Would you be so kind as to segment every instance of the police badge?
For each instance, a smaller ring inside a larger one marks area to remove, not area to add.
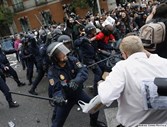
[[[53,79],[49,79],[49,82],[52,87],[54,84],[54,80]]]
[[[64,75],[61,74],[60,77],[61,80],[64,80],[65,79]]]

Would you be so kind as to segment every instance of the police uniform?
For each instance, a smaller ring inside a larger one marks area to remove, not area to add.
[[[52,89],[52,91],[50,91],[53,96],[63,96],[67,101],[67,103],[66,104],[62,106],[56,105],[56,110],[54,110],[56,115],[55,120],[54,118],[52,127],[62,127],[70,111],[74,105],[78,103],[78,100],[82,100],[88,103],[89,102],[91,98],[82,90],[84,81],[88,78],[88,72],[87,68],[82,65],[75,57],[69,56],[68,59],[66,66],[62,68],[55,64],[49,69],[48,74],[48,75],[50,86]],[[75,81],[79,86],[79,87],[76,91],[72,91],[72,90],[68,88],[68,84],[73,78]],[[98,113],[95,114],[90,116],[92,120],[97,121],[97,119]]]
[[[82,53],[81,52],[82,56],[81,56],[83,59],[83,63],[87,65],[88,66],[95,63],[95,62],[99,60],[96,58],[97,44],[96,42],[92,42],[92,43],[89,42],[87,37],[83,36],[85,37],[81,37],[78,42],[76,40],[75,45],[75,46],[79,46],[79,48]],[[94,95],[97,95],[97,82],[101,80],[102,75],[102,71],[98,64],[95,65],[91,68],[94,74]]]
[[[15,102],[13,102],[11,94],[9,91],[9,88],[3,79],[2,77],[1,79],[1,77],[3,74],[0,70],[0,89],[4,95],[8,103],[10,108],[17,107],[20,105]]]
[[[63,126],[68,115],[73,106],[78,103],[78,99],[84,101],[88,103],[90,101],[90,97],[83,91],[83,83],[87,80],[88,76],[88,72],[87,68],[80,63],[77,58],[76,58],[72,56],[67,56],[67,55],[70,51],[63,43],[55,42],[51,44],[50,44],[47,49],[47,53],[51,60],[52,60],[53,64],[50,68],[48,72],[48,75],[50,87],[50,95],[52,95],[56,106],[53,115],[55,115],[56,116],[52,118],[53,122],[52,127],[61,127]],[[98,113],[97,111],[97,113],[90,115],[91,120],[90,121],[90,125],[96,127],[106,127],[104,123],[97,121]]]
[[[32,52],[30,48],[30,46],[28,46],[28,42],[24,42],[24,43],[21,50],[21,55],[23,60],[25,61],[27,69],[27,75],[26,73],[27,77],[28,81],[29,81],[29,85],[33,84],[32,83],[33,72],[34,62],[34,58],[32,54]]]
[[[47,44],[42,44],[41,46],[36,49],[34,48],[33,50],[37,53],[33,53],[36,54],[36,58],[38,70],[38,73],[34,81],[30,90],[29,89],[29,93],[36,95],[38,94],[35,90],[37,87],[40,81],[41,81],[45,74],[48,70],[49,66],[51,63],[48,56],[47,57],[46,51],[48,44],[46,43]]]
[[[10,64],[7,58],[6,59],[6,55],[1,51],[0,52],[0,68],[2,69],[3,73],[8,74],[9,74],[13,77],[16,82],[17,82],[18,86],[22,86],[26,84],[21,82],[20,81],[16,72],[10,65]],[[4,70],[4,66],[5,68],[6,66],[10,69],[6,70]],[[5,82],[5,79],[4,80]]]
[[[37,87],[37,86],[42,79],[45,73],[44,69],[43,71],[42,63],[42,59],[39,52],[39,47],[34,48],[34,46],[32,49],[36,63],[37,63],[37,68],[38,72],[37,76],[36,76],[34,81],[33,82],[31,89],[30,88],[29,93],[36,95],[39,94],[35,92],[35,90]]]
[[[77,48],[78,46],[81,53],[79,54],[82,54],[81,58],[83,58],[83,63],[87,65],[88,66],[93,64],[97,62],[98,60],[97,56],[97,52],[98,48],[97,49],[98,43],[94,41],[95,42],[90,42],[89,40],[93,35],[94,37],[94,30],[96,30],[96,27],[95,26],[91,24],[87,24],[85,27],[85,30],[86,36],[82,37],[81,38],[74,42],[74,44]],[[91,69],[94,74],[94,95],[97,95],[98,91],[97,93],[97,84],[99,80],[100,82],[102,75],[102,70],[99,65],[100,64],[95,64],[95,65],[91,67]]]

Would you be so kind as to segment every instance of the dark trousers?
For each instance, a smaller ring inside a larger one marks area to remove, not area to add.
[[[11,92],[10,94],[9,92],[9,88],[2,78],[0,76],[0,89],[6,98],[6,99],[8,102],[8,103],[12,102]]]
[[[92,69],[93,74],[94,72],[94,95],[97,95],[98,93],[97,87],[98,85],[98,80],[99,82],[102,78],[102,72],[101,68],[97,65],[95,65]]]
[[[94,87],[93,85],[94,91],[93,91],[95,96],[96,95],[98,94],[97,85],[98,87],[98,80],[99,82],[102,78],[102,73],[103,73],[101,68],[100,68],[98,64],[93,65],[95,66],[90,67],[90,68],[94,74]],[[96,61],[92,59],[84,59],[84,64],[86,64],[88,66],[94,64]]]
[[[27,61],[27,65],[26,63],[27,67],[27,72],[26,76],[27,74],[27,78],[30,84],[31,82],[32,84],[33,72],[34,62],[32,61]]]
[[[33,85],[31,89],[31,90],[35,90],[37,87],[40,81],[41,81],[45,74],[45,70],[44,72],[42,65],[39,65],[38,69],[38,73],[33,83]]]
[[[4,73],[9,74],[11,75],[18,85],[20,83],[17,73],[11,66],[7,66],[9,67],[9,70],[5,71],[4,69]]]
[[[69,99],[67,104],[64,106],[56,106],[53,115],[54,113],[55,118],[53,118],[53,120],[52,127],[63,127],[64,124],[66,119],[68,116],[72,108],[75,104],[78,104],[78,100],[81,100],[87,103],[89,102],[91,98],[82,90],[82,91],[79,92],[81,93],[76,94],[74,98],[73,99]],[[90,114],[90,120],[94,122],[96,122],[98,117],[99,112],[94,113],[96,114]]]
[[[26,68],[26,61],[24,59],[20,58],[20,60],[23,70],[27,69]]]
[[[20,61],[19,53],[20,52],[16,51],[16,57],[17,61]]]

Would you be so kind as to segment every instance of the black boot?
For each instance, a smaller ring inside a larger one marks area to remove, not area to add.
[[[38,94],[35,90],[31,89],[30,88],[29,93],[33,95],[38,95]]]
[[[91,119],[90,124],[90,126],[93,127],[107,127],[107,126],[104,122],[98,121],[92,121]]]
[[[19,107],[19,105],[16,101],[12,101],[10,102],[9,103],[9,108],[14,108]]]
[[[18,88],[19,87],[26,85],[25,83],[21,82],[19,82],[18,84]]]

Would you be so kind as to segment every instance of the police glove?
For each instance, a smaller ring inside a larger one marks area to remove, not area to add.
[[[67,103],[67,99],[66,101],[63,96],[54,96],[53,99],[53,101],[55,105],[63,106]]]
[[[79,87],[79,85],[73,80],[72,80],[67,84],[69,84],[69,88],[73,90],[74,91],[76,91]]]

